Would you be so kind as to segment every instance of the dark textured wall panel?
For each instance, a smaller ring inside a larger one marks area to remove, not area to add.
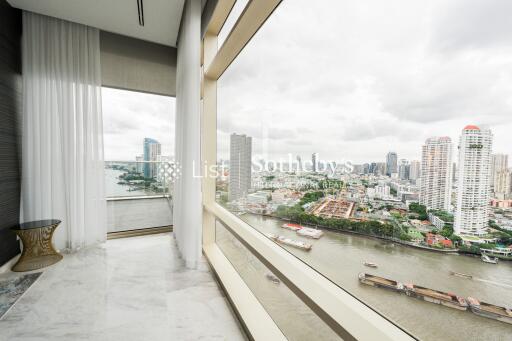
[[[21,12],[9,6],[5,0],[0,0],[0,266],[19,253],[19,245],[14,234],[8,229],[19,222],[20,200],[20,162],[18,134],[19,123],[18,119],[21,108],[21,91],[22,87],[21,72],[21,49],[20,45],[21,35]]]

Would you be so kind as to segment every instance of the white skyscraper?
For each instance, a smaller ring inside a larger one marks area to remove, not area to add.
[[[511,169],[507,169],[502,171],[496,172],[494,178],[494,193],[493,197],[497,199],[501,199],[501,200],[510,198],[512,182],[511,184],[512,177]]]
[[[144,165],[143,160],[144,162],[144,156],[142,155],[138,155],[140,156],[136,156],[136,171],[139,173],[143,173],[144,169]]]
[[[303,166],[301,156],[297,155],[296,157],[297,163],[297,172],[299,172],[303,171]]]
[[[421,169],[421,162],[417,160],[413,160],[410,162],[409,175],[409,179],[414,181],[419,179],[421,175],[420,171]]]
[[[508,169],[508,155],[504,154],[493,154],[491,157],[491,185],[492,193],[494,197],[501,196],[508,194],[509,190],[506,186],[505,177],[509,176]]]
[[[450,207],[452,171],[452,143],[450,137],[434,137],[427,139],[422,147],[421,180],[419,200],[420,204],[424,205],[429,209],[433,209],[449,211]]]
[[[485,234],[488,228],[491,181],[491,166],[492,134],[489,129],[482,129],[473,125],[469,125],[464,128],[460,137],[459,146],[458,179],[458,187],[454,230],[456,234],[474,235],[479,236]]]
[[[232,134],[230,137],[230,142],[229,189],[228,198],[230,202],[247,196],[248,192],[251,187],[252,145],[252,138],[245,135]]]
[[[403,180],[407,180],[409,179],[410,167],[409,161],[405,159],[401,159],[399,163],[398,169],[398,173],[399,179]]]

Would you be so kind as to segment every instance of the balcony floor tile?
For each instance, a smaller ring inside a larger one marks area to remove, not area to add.
[[[197,271],[186,269],[178,256],[175,244],[170,234],[160,234],[147,236],[110,240],[103,246],[86,249],[77,253],[65,255],[64,261],[46,269],[39,279],[0,321],[0,340],[199,340],[245,340],[244,336],[222,292],[216,283],[204,260]],[[13,272],[0,277],[16,276]]]

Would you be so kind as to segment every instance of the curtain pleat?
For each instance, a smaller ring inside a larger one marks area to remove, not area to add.
[[[104,189],[103,133],[101,103],[101,84],[99,38],[99,30],[94,28],[28,12],[23,12],[22,60],[23,69],[22,176],[22,221],[53,218],[62,220],[61,226],[57,229],[54,239],[57,248],[75,250],[104,241],[106,237],[106,203]]]
[[[200,92],[200,27],[201,11],[200,2],[194,1],[186,1],[182,22],[180,37],[178,45],[176,91],[176,133],[175,156],[177,163],[181,168],[181,173],[174,186],[173,203],[173,232],[179,249],[187,267],[192,268],[196,267],[201,256],[202,220],[202,209],[201,180],[193,174],[200,174]]]

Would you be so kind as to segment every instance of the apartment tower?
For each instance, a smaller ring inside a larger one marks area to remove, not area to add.
[[[489,217],[489,207],[491,184],[491,167],[492,135],[490,129],[481,129],[474,125],[469,125],[464,128],[460,137],[459,144],[458,181],[458,187],[454,230],[456,234],[462,234],[480,236],[485,234],[487,230]]]
[[[420,171],[421,169],[421,162],[417,160],[413,160],[410,162],[409,173],[409,180],[411,180],[415,181],[419,179],[421,175]]]
[[[234,201],[246,197],[251,186],[251,170],[252,148],[252,137],[244,135],[240,135],[233,133],[230,137],[230,144],[229,187],[228,197],[229,201]]]
[[[493,197],[503,199],[510,191],[510,173],[508,169],[508,155],[504,154],[493,154],[491,157],[491,190]]]
[[[420,177],[421,180],[419,200],[420,204],[425,205],[428,209],[432,209],[449,211],[450,207],[452,171],[452,143],[450,137],[433,137],[427,139],[422,147],[422,155]]]
[[[152,178],[156,177],[157,173],[157,166],[156,162],[161,154],[161,145],[158,141],[151,138],[144,138],[143,147],[143,155],[145,163],[144,164],[144,177],[148,178]]]

